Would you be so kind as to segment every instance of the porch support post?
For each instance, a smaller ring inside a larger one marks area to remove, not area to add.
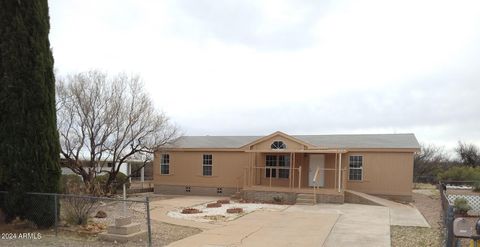
[[[293,187],[292,186],[292,178],[293,172],[292,168],[294,167],[295,157],[295,153],[291,153],[290,157],[291,161],[290,159],[289,175],[289,188]]]
[[[293,161],[291,173],[292,178],[291,185],[292,188],[295,187],[295,165],[296,167],[295,158]]]
[[[253,158],[254,154],[252,152],[250,155],[249,166],[247,172],[247,186],[253,185],[251,179],[252,181],[251,176],[251,172],[253,165]]]
[[[299,168],[299,176],[298,187],[300,190],[301,186],[301,168],[303,167],[299,166],[298,170]]]
[[[256,170],[257,164],[257,153],[254,153],[253,158],[252,176],[252,185],[254,185],[258,182],[256,180],[257,178],[257,168]]]
[[[342,186],[341,187],[342,183],[341,179],[342,175],[342,153],[340,153],[339,160],[339,166],[338,181],[338,192],[341,192]]]
[[[335,161],[334,165],[335,163],[334,177],[334,188],[337,188],[337,179],[335,179],[336,175],[337,177],[338,169],[338,153],[335,153]]]

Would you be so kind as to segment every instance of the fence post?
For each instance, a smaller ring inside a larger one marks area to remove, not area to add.
[[[147,221],[148,239],[148,246],[152,247],[152,241],[151,224],[150,213],[149,198],[147,195],[146,199],[146,203],[147,215]]]
[[[55,226],[55,236],[58,236],[58,200],[56,192],[54,195],[54,210]]]
[[[449,205],[448,204],[447,210],[446,225],[447,233],[446,246],[449,247],[453,247],[454,245],[454,241],[455,241],[453,233],[453,227],[454,213],[453,206]]]

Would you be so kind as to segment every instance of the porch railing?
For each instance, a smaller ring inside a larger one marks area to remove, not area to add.
[[[272,178],[276,179],[280,178],[280,172],[278,171],[284,170],[288,170],[288,177],[284,179],[289,179],[289,187],[291,188],[295,187],[298,182],[298,188],[301,188],[302,174],[302,168],[300,165],[298,168],[282,167],[267,167],[263,166],[261,167],[248,167],[244,169],[244,187],[256,184],[255,183],[255,179],[258,178],[256,174],[259,170],[261,174],[267,174],[266,170],[269,170],[269,175],[267,178],[265,175],[265,179],[268,179],[268,186],[272,188]],[[295,178],[295,170],[298,173],[297,180]],[[260,179],[263,179],[264,177],[260,175]],[[272,175],[275,174],[275,178],[274,175]]]
[[[274,185],[273,181],[278,181],[280,170],[289,170],[288,177],[283,179],[289,179],[288,188],[295,188],[302,189],[302,166],[294,168],[286,167],[269,167],[263,166],[259,167],[255,166],[256,167],[245,167],[244,172],[242,176],[237,177],[237,184],[240,185],[240,182],[243,178],[243,187],[258,185],[261,185],[271,187]],[[347,169],[325,168],[317,167],[314,174],[312,189],[315,197],[318,193],[320,186],[321,179],[320,175],[323,173],[325,175],[331,173],[333,181],[331,189],[338,189],[338,193],[344,190],[345,183],[344,179],[347,174]],[[266,169],[271,172],[267,174]],[[338,174],[340,170],[342,174]],[[270,176],[265,175],[270,173]],[[276,174],[273,177],[272,174]]]

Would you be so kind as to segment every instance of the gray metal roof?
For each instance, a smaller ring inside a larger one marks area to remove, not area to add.
[[[332,148],[421,148],[414,134],[355,134],[353,135],[293,135],[291,136],[317,147]],[[183,136],[176,140],[171,147],[180,148],[239,148],[245,145],[263,137],[264,136]]]

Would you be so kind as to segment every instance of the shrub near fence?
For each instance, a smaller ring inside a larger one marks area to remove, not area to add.
[[[116,219],[121,218],[129,217],[133,224],[138,224],[138,227],[142,234],[128,242],[128,246],[143,246],[147,245],[151,246],[151,226],[149,210],[149,199],[141,200],[126,200],[114,198],[96,197],[81,195],[58,194],[48,193],[27,193],[26,197],[26,201],[35,202],[37,198],[48,198],[54,211],[53,218],[46,218],[43,220],[55,222],[48,228],[43,228],[29,222],[23,222],[22,232],[37,232],[46,237],[51,237],[56,245],[68,245],[73,236],[76,240],[101,241],[98,234],[107,232],[108,226],[113,226]],[[16,225],[12,223],[2,227],[3,232],[8,231],[14,232]],[[0,192],[0,202],[3,202],[8,196],[8,192]],[[0,203],[0,208],[4,207]],[[43,242],[38,242],[41,246]]]

